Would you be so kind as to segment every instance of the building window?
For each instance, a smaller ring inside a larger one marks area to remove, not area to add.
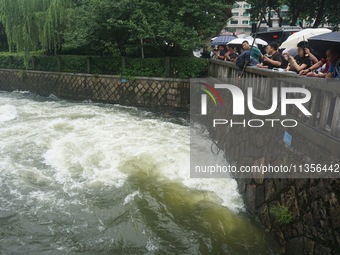
[[[286,11],[290,8],[286,5],[281,5],[280,8],[280,10],[286,10]]]
[[[288,17],[288,12],[284,11],[280,11],[280,16],[283,18]]]
[[[231,24],[235,25],[238,24],[238,20],[231,20],[230,23]]]
[[[250,4],[244,4],[243,7],[245,9],[249,9],[250,8]]]
[[[251,15],[247,12],[243,12],[243,16],[249,17],[247,16]]]
[[[239,16],[239,13],[237,12],[233,12],[232,15],[235,16]]]
[[[238,4],[237,3],[233,4],[232,8],[235,9],[235,8],[239,8],[242,7]]]
[[[283,21],[282,25],[285,26],[289,26],[290,22],[290,20],[288,19],[283,19]]]
[[[242,20],[242,24],[244,25],[248,25],[249,24],[248,20]]]

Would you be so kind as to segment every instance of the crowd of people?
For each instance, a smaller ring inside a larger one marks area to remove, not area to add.
[[[329,48],[326,52],[326,58],[318,58],[309,46],[307,41],[298,42],[296,49],[286,49],[281,52],[279,49],[279,44],[275,42],[271,42],[266,46],[264,55],[256,46],[251,46],[247,40],[242,42],[242,47],[237,49],[230,46],[220,45],[212,51],[212,58],[218,59],[224,61],[230,61],[237,64],[239,71],[239,76],[243,75],[244,66],[255,66],[259,68],[264,68],[277,70],[294,72],[300,75],[305,75],[310,77],[329,78],[340,78],[340,48]]]

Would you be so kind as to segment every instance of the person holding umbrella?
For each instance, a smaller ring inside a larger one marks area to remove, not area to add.
[[[298,55],[294,57],[286,55],[284,56],[285,60],[289,62],[289,64],[287,68],[286,67],[286,71],[288,71],[292,70],[297,72],[298,73],[303,70],[310,68],[312,65],[313,64],[311,58],[306,53],[306,45],[301,42],[298,45],[297,49]]]
[[[303,70],[298,74],[302,75],[306,75],[310,77],[314,77],[325,78],[328,72],[329,66],[329,62],[328,60],[330,56],[330,51],[328,48],[326,51],[326,58],[327,59],[323,58],[319,61],[313,65],[308,69]],[[317,70],[322,67],[324,66],[324,68],[322,72]]]
[[[326,50],[332,48],[340,48],[340,32],[331,32],[333,33],[328,33],[312,37],[308,39],[309,46],[315,50],[320,56],[325,57]]]

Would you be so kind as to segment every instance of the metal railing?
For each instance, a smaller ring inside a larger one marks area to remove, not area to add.
[[[246,91],[248,87],[253,87],[253,98],[262,104],[267,109],[271,108],[272,98],[272,88],[277,87],[279,92],[282,87],[301,87],[307,89],[311,92],[311,100],[303,106],[313,115],[306,116],[296,107],[288,107],[287,114],[296,120],[317,131],[321,132],[323,135],[333,139],[340,146],[340,80],[301,76],[297,74],[281,72],[255,67],[246,67],[245,77],[238,80],[238,69],[234,63],[217,60],[209,60],[209,76],[216,78],[222,78],[235,79],[235,84],[238,84],[241,89]],[[293,95],[290,96],[297,97],[300,95]]]

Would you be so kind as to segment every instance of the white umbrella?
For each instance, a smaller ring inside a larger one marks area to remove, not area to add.
[[[243,34],[238,34],[237,36],[238,38],[242,38],[251,37],[249,35]]]
[[[233,40],[232,40],[228,43],[226,44],[229,45],[243,45],[241,44],[245,41],[249,41],[248,42],[251,46],[253,42],[253,38],[249,39],[250,38],[237,38]],[[256,43],[254,43],[254,47],[255,46],[257,47]]]
[[[259,38],[256,38],[255,40],[255,44],[260,45],[267,45],[269,44],[265,41]],[[245,40],[249,40],[249,42],[253,42],[253,40],[254,38],[250,36],[245,36],[247,37],[243,37]]]
[[[259,38],[256,38],[255,41],[256,44],[263,45],[267,45],[269,44],[265,41]]]
[[[332,32],[332,30],[324,28],[306,28],[308,29],[304,29],[291,35],[281,44],[280,48],[296,48],[298,43],[302,41],[306,41],[309,38],[318,35]]]
[[[252,45],[254,38],[250,36],[248,36],[246,37],[238,38],[233,40],[228,43],[227,44],[227,45],[231,44],[232,45],[241,45],[243,41],[248,41],[249,44]],[[265,41],[261,39],[257,38],[255,40],[254,46],[258,47],[257,46],[258,44],[262,45],[266,45],[269,44]]]

